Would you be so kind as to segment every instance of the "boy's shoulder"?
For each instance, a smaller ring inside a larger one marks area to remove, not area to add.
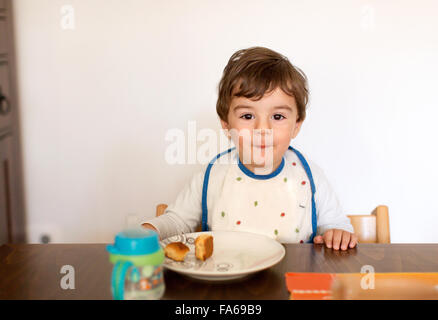
[[[285,153],[284,157],[286,161],[298,161],[300,164],[301,162],[300,158],[297,153],[299,153],[306,161],[309,165],[310,166],[314,165],[314,162],[307,156],[306,152],[301,151],[301,150],[296,149],[295,148],[296,152],[290,149],[292,148],[288,148],[288,149]]]
[[[307,155],[307,153],[296,149],[303,157],[305,159],[309,166],[313,176],[317,179],[322,176],[324,176],[324,172],[322,168]],[[285,161],[291,162],[294,163],[300,163],[301,165],[301,161],[298,156],[293,150],[290,149],[289,148],[285,154]]]
[[[203,165],[204,173],[208,170],[210,175],[224,175],[227,170],[229,170],[230,166],[238,166],[238,153],[236,148],[230,148],[220,153],[207,164]]]
[[[230,166],[231,165],[238,165],[238,154],[235,148],[231,148],[217,154],[216,156],[211,158],[211,160],[207,163],[202,164],[195,174],[195,178],[199,180],[199,178],[203,180],[207,172],[209,176],[223,175]]]

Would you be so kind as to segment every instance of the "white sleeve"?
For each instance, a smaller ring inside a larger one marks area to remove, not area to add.
[[[354,230],[339,201],[337,196],[326,177],[322,169],[314,163],[309,160],[309,165],[311,169],[314,180],[316,192],[315,193],[315,201],[317,213],[317,223],[318,227],[317,234],[322,236],[328,229],[341,229],[353,233]]]
[[[205,168],[194,175],[190,182],[186,184],[182,191],[178,195],[174,203],[170,204],[166,209],[164,215],[143,221],[142,223],[148,223],[154,226],[158,231],[160,239],[164,239],[178,234],[195,232],[196,227],[200,224],[202,213],[202,190]]]

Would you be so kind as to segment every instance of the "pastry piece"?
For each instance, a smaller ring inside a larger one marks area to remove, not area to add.
[[[169,243],[164,249],[165,256],[166,256],[171,259],[177,261],[184,261],[185,257],[190,250],[186,245],[181,242],[172,242],[174,243]]]
[[[212,236],[207,234],[203,234],[203,235],[198,236],[195,241],[195,255],[197,259],[204,261],[210,257],[213,253],[213,238]]]

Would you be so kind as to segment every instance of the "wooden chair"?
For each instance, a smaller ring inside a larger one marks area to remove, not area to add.
[[[163,204],[158,204],[156,207],[156,217],[160,216],[160,215],[164,214],[165,210],[168,206],[169,205]]]
[[[165,211],[168,206],[169,205],[163,204],[158,204],[156,207],[156,215],[157,217],[165,213]],[[196,232],[200,232],[202,231],[202,227],[203,226],[199,225],[196,230]]]
[[[390,243],[389,218],[388,207],[383,205],[379,205],[370,215],[348,215],[349,218],[360,243]],[[158,204],[156,208],[156,215],[157,217],[163,214],[167,208],[167,204]],[[199,226],[196,231],[198,232],[201,231],[201,226]]]
[[[373,211],[370,215],[348,215],[355,232],[358,237],[359,243],[390,243],[389,216],[388,207],[384,205],[378,205]]]

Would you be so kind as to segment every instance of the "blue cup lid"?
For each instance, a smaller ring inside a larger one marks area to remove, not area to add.
[[[107,248],[108,251],[113,254],[128,255],[140,255],[151,254],[156,252],[161,249],[159,242],[159,238],[157,232],[149,229],[141,228],[128,229],[121,232],[116,235],[114,245],[108,245]]]

